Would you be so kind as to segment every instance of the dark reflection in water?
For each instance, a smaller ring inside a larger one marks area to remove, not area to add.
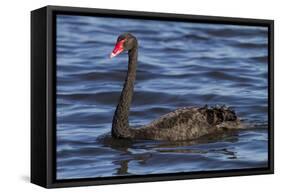
[[[216,155],[220,157],[225,158],[225,160],[234,160],[239,161],[239,153],[233,149],[230,145],[239,144],[239,135],[246,133],[250,131],[234,131],[230,132],[209,135],[196,140],[188,141],[173,142],[165,141],[158,141],[158,142],[147,140],[130,140],[118,139],[112,138],[110,134],[100,136],[97,140],[98,144],[101,144],[105,147],[109,147],[117,151],[121,151],[124,158],[113,163],[119,166],[119,168],[117,168],[116,175],[120,175],[133,174],[129,172],[128,164],[132,161],[137,162],[139,165],[146,166],[148,160],[153,160],[157,159],[159,164],[161,164],[165,158],[169,156],[173,158],[178,162],[181,157],[185,158],[189,158],[188,155],[193,156],[190,161],[195,161],[200,158],[198,155],[205,156],[212,155]],[[207,166],[211,165],[212,162],[216,162],[216,160],[210,161],[204,157],[201,158],[201,162],[202,164],[204,159]],[[240,163],[241,167],[249,162],[241,160]],[[131,149],[135,149],[138,151],[133,153]],[[188,162],[183,160],[184,163]],[[164,169],[162,173],[165,173]]]
[[[267,62],[267,28],[242,26],[149,21],[107,18],[68,16],[61,16],[57,17],[57,179],[64,179],[166,173],[236,169],[263,167],[267,166],[268,155],[267,102]],[[118,35],[127,31],[132,32],[139,40],[139,61],[133,102],[131,110],[130,121],[131,125],[140,125],[145,124],[158,117],[179,107],[225,104],[234,108],[238,114],[245,122],[252,123],[258,127],[219,134],[215,134],[192,141],[179,142],[128,140],[120,140],[111,138],[110,133],[112,118],[123,84],[127,69],[127,58],[125,54],[113,60],[108,59],[109,54],[112,50]]]

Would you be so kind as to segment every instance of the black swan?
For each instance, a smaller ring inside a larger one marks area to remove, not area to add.
[[[118,37],[115,47],[111,53],[110,58],[117,56],[124,51],[128,51],[128,56],[129,58],[127,75],[125,81],[118,104],[115,111],[113,119],[111,133],[114,138],[136,139],[159,140],[179,141],[184,140],[192,140],[210,134],[222,132],[228,129],[234,129],[241,128],[240,120],[232,109],[225,107],[227,106],[215,107],[210,107],[206,106],[202,107],[186,107],[178,109],[162,116],[158,119],[153,121],[149,124],[141,127],[135,128],[129,126],[129,115],[130,107],[134,90],[134,83],[136,78],[136,74],[138,50],[138,41],[131,33],[124,33]]]

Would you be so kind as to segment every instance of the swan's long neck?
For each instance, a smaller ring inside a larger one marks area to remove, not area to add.
[[[112,131],[111,132],[114,137],[120,137],[127,138],[132,137],[132,132],[129,127],[129,117],[130,107],[132,100],[134,89],[134,84],[136,77],[137,59],[138,51],[137,46],[130,50],[129,50],[128,54],[129,58],[128,69],[125,81],[118,105],[117,105],[113,119],[112,127]]]

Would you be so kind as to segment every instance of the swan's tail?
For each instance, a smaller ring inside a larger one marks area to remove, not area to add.
[[[238,118],[234,110],[230,107],[224,106],[226,105],[220,106],[210,107],[206,105],[204,107],[200,108],[200,111],[206,115],[207,121],[210,124],[216,125],[225,122],[233,122],[238,121]]]
[[[204,107],[200,108],[200,111],[206,115],[207,121],[209,124],[219,126],[226,128],[244,129],[248,130],[253,129],[258,129],[267,128],[268,124],[264,122],[256,121],[251,121],[242,119],[238,117],[235,111],[232,107],[228,107],[224,105],[222,106],[208,107],[210,106],[205,105]]]

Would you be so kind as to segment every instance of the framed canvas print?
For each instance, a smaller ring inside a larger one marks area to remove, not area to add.
[[[48,6],[31,12],[31,173],[31,182],[48,188],[89,185],[124,183],[199,178],[265,174],[273,174],[273,20],[267,20],[187,15],[175,14]]]

